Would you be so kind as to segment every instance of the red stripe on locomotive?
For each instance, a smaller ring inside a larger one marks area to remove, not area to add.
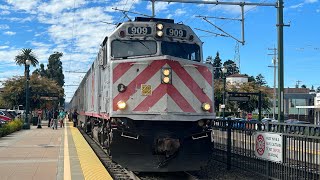
[[[203,66],[199,65],[197,65],[197,68],[199,72],[205,79],[210,85],[212,88],[212,74],[209,70],[208,67]]]
[[[135,93],[136,87],[140,87],[142,83],[143,84],[146,83],[149,79],[165,65],[166,61],[153,61],[150,65],[143,70],[134,80],[130,82],[131,83],[127,86],[127,90],[123,93],[119,93],[113,100],[113,110],[116,111],[118,110],[117,103],[117,102],[121,100],[126,101],[130,98],[129,97]]]
[[[205,94],[204,94],[202,90],[199,86],[185,69],[181,66],[179,62],[169,61],[168,63],[171,67],[172,69],[179,77],[184,83],[198,99],[201,103],[207,102],[211,104],[212,104],[212,100]],[[209,111],[212,112],[212,109]]]
[[[168,85],[168,94],[176,103],[183,111],[184,112],[196,112],[193,108],[181,94],[173,85]]]
[[[128,71],[134,62],[128,62],[126,63],[121,63],[116,66],[113,70],[113,83],[114,83],[124,74]]]
[[[152,96],[149,96],[144,99],[133,111],[148,111],[149,107],[153,107],[167,92],[167,88],[165,84],[161,84],[152,92]]]

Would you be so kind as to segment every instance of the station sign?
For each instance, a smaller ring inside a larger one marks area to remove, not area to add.
[[[56,97],[45,96],[41,96],[40,99],[43,100],[49,100],[47,101],[53,100],[57,100],[60,98]]]
[[[254,134],[255,142],[255,156],[262,159],[274,162],[283,162],[283,137],[281,133],[260,132],[255,132]]]
[[[228,100],[231,101],[249,101],[250,97],[248,96],[229,96]]]

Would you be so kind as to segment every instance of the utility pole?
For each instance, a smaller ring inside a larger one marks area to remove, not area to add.
[[[267,67],[271,67],[274,68],[274,78],[273,93],[273,119],[275,119],[275,115],[276,101],[276,74],[277,64],[276,66],[277,62],[277,49],[275,48],[268,48],[268,50],[273,50],[273,54],[267,54],[269,55],[273,55],[272,64],[274,65],[270,66]]]
[[[296,82],[296,88],[299,88],[300,84],[302,81],[298,80]]]

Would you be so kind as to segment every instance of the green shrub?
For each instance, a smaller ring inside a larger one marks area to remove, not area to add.
[[[2,137],[12,133],[16,131],[18,131],[22,129],[23,123],[20,119],[16,119],[12,121],[10,121],[10,122],[6,124],[1,127],[0,128],[0,137]]]

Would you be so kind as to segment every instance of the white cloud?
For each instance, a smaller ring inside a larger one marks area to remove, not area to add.
[[[75,8],[81,7],[80,6],[85,4],[85,0],[79,0],[75,1],[67,0],[53,0],[48,3],[43,3],[39,6],[38,10],[43,13],[47,14],[56,15],[60,13],[65,10],[73,11],[74,7]]]
[[[167,10],[168,10],[169,6],[176,4],[176,3],[159,2],[156,2],[155,5],[155,14],[158,14],[160,11],[163,12]],[[150,2],[147,6],[147,9],[151,11],[152,11],[152,5]]]
[[[16,22],[23,23],[32,21],[34,18],[33,16],[31,16],[24,18],[10,17],[4,17],[0,18],[0,19],[12,22]]]
[[[186,11],[181,9],[177,9],[175,12],[175,16],[180,16],[186,13]]]
[[[0,51],[2,49],[6,49],[10,47],[8,46],[0,46]]]
[[[17,10],[22,10],[26,11],[30,13],[32,13],[32,10],[35,9],[41,0],[26,0],[28,1],[24,0],[6,0],[8,4],[10,4]]]
[[[12,31],[11,31],[8,31],[4,32],[4,34],[9,35],[15,35],[17,33]]]
[[[9,15],[10,13],[10,11],[4,10],[2,11],[0,11],[0,15]]]
[[[2,29],[3,30],[11,28],[8,26],[9,25],[3,24],[1,25],[0,26],[0,31]]]
[[[294,9],[298,8],[302,8],[304,5],[309,4],[317,3],[319,1],[317,0],[304,0],[304,2],[290,6],[289,8]]]
[[[300,4],[293,5],[288,8],[290,8],[294,9],[303,7],[304,3],[298,3]]]
[[[309,3],[310,4],[318,2],[318,0],[305,0],[305,3]]]
[[[5,10],[9,10],[10,7],[5,5],[0,5],[0,9]]]

